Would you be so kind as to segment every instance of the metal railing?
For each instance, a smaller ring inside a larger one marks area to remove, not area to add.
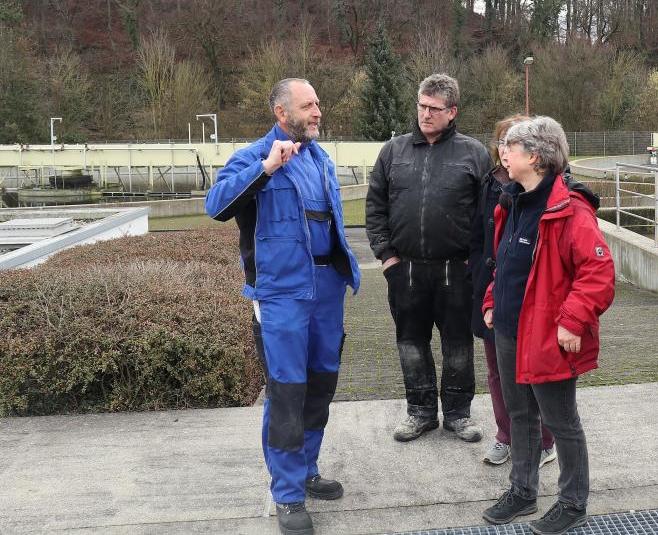
[[[658,167],[654,166],[636,165],[617,162],[615,171],[616,195],[616,225],[619,230],[620,226],[620,219],[622,214],[647,222],[649,226],[653,225],[654,231],[654,246],[658,247]],[[654,194],[650,195],[626,189],[620,187],[620,168],[625,168],[639,170],[652,173],[654,178]],[[633,197],[647,198],[653,200],[653,206],[654,214],[652,219],[643,216],[624,209],[621,205],[621,193],[625,193]]]

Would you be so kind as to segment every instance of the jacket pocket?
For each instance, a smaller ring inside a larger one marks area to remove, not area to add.
[[[292,237],[263,236],[257,239],[256,248],[256,287],[260,289],[295,290],[307,285],[310,278],[308,271],[310,264],[307,251],[302,241]]]
[[[274,184],[268,183],[258,194],[258,216],[262,230],[261,234],[265,236],[288,237],[294,238],[299,237],[301,228],[300,223],[299,205],[297,193],[294,187],[288,184]]]
[[[414,166],[413,162],[403,161],[395,161],[391,163],[390,174],[391,179],[389,186],[391,190],[398,190],[407,189],[413,185],[414,181]]]

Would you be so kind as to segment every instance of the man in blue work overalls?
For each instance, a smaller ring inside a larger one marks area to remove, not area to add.
[[[321,115],[318,98],[309,81],[293,78],[280,81],[273,87],[269,102],[277,123],[266,135],[233,155],[218,175],[206,198],[206,212],[215,219],[225,221],[235,216],[240,232],[241,259],[246,281],[243,294],[254,303],[254,335],[258,352],[263,358],[267,379],[262,435],[265,460],[272,478],[271,489],[282,534],[313,534],[312,521],[305,508],[305,496],[323,499],[337,499],[343,495],[342,484],[319,476],[317,460],[336,385],[344,336],[343,309],[346,284],[358,290],[360,275],[357,261],[345,239],[339,187],[333,162],[317,142]]]

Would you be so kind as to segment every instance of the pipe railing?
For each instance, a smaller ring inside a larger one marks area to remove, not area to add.
[[[654,246],[658,247],[658,167],[654,166],[641,165],[622,163],[617,162],[615,168],[616,211],[616,225],[619,230],[620,226],[620,219],[622,214],[645,221],[654,227]],[[648,171],[652,173],[654,178],[654,194],[650,195],[626,189],[620,187],[620,168]],[[635,197],[649,198],[654,201],[654,214],[653,219],[645,217],[627,210],[621,206],[621,193],[625,193]]]

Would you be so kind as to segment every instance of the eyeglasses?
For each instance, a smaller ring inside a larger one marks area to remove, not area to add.
[[[506,144],[505,139],[503,138],[496,140],[496,143],[499,147],[507,145]]]
[[[419,102],[417,102],[417,110],[420,112],[430,111],[429,112],[431,116],[436,116],[441,112],[446,110],[452,108],[452,106],[444,107],[438,107],[422,104]]]

